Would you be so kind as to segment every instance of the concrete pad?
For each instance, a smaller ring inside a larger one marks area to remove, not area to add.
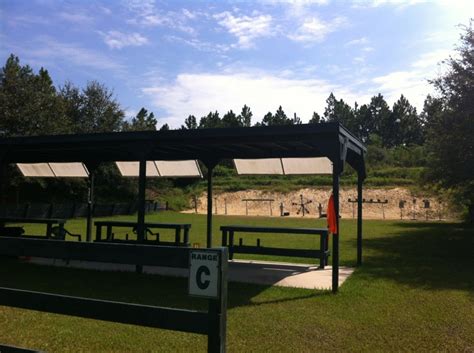
[[[233,282],[250,283],[264,285],[324,290],[330,290],[332,283],[332,266],[327,266],[322,270],[317,265],[248,260],[231,260],[229,263],[229,281]],[[30,262],[37,264],[87,269],[105,271],[114,271],[131,272],[135,271],[135,265],[127,265],[119,264],[72,260],[68,262],[58,259],[31,258]],[[188,277],[188,269],[151,266],[143,266],[143,272],[145,273],[176,277]],[[350,275],[354,272],[354,268],[344,267],[339,267],[339,286],[341,286]]]
[[[314,265],[259,261],[247,260],[233,260],[229,262],[229,281],[288,287],[325,290],[323,289],[331,289],[332,283],[332,266],[326,266],[323,270]],[[354,272],[354,268],[339,267],[339,286],[341,286],[350,275]]]

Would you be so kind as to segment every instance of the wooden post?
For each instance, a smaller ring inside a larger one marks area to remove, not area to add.
[[[358,176],[358,181],[357,190],[358,194],[357,205],[357,264],[358,266],[362,265],[362,195],[362,186],[363,180],[359,171]]]
[[[333,194],[335,213],[337,229],[337,233],[332,235],[333,252],[332,261],[332,292],[335,293],[338,291],[339,277],[339,236],[340,232],[339,221],[339,178],[340,168],[338,163],[333,163]]]

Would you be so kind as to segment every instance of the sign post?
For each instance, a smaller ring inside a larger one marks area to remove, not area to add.
[[[200,249],[190,249],[189,274],[189,295],[209,299],[209,319],[208,323],[209,327],[208,338],[208,352],[222,353],[226,351],[227,291],[227,282],[228,250],[226,246],[222,248]]]

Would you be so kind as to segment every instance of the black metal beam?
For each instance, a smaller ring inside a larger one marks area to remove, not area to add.
[[[89,170],[88,186],[88,190],[87,209],[87,213],[86,234],[86,241],[91,243],[92,239],[92,233],[93,219],[94,197],[94,171]]]
[[[175,309],[145,305],[77,297],[24,290],[0,287],[0,305],[4,305],[14,307],[39,311],[80,317],[135,325],[194,333],[205,334],[209,332],[208,321],[208,314],[204,312],[180,309]]]
[[[204,161],[204,162],[208,170],[207,173],[207,220],[206,243],[206,247],[211,249],[212,245],[212,217],[213,219],[212,212],[213,200],[212,196],[213,190],[212,184],[213,170],[216,165],[217,165],[217,161],[213,160]]]
[[[219,271],[220,281],[221,285],[219,289],[219,295],[217,300],[209,300],[209,304],[208,308],[209,316],[208,352],[215,353],[226,353],[227,312],[228,292],[228,249],[223,248],[221,254],[222,259]]]
[[[339,221],[339,177],[340,167],[337,163],[333,163],[333,176],[332,174],[333,181],[333,194],[335,213],[337,229],[337,233],[332,234],[332,242],[333,246],[332,255],[332,292],[337,294],[339,282],[339,236],[340,232]]]
[[[357,202],[357,264],[358,266],[362,265],[362,205],[363,195],[362,193],[363,175],[360,174],[362,173],[358,173],[357,186],[357,192],[358,197]]]

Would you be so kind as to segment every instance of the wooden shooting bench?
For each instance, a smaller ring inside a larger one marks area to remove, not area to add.
[[[144,244],[181,246],[190,247],[189,238],[189,231],[191,227],[191,224],[172,223],[156,223],[144,222],[145,232]],[[96,242],[132,243],[136,243],[136,240],[126,239],[115,239],[112,231],[114,227],[127,228],[132,228],[133,233],[136,233],[138,224],[132,221],[95,221],[96,231]],[[160,240],[160,234],[152,231],[156,229],[175,229],[175,241],[173,242]],[[106,235],[105,239],[102,239],[102,227],[106,227]],[[156,236],[155,241],[147,238],[151,235]],[[183,239],[181,239],[181,233],[183,230]]]
[[[243,226],[239,225],[220,226],[222,234],[222,246],[227,246],[229,249],[229,259],[233,259],[233,253],[256,254],[311,258],[319,258],[320,262],[320,266],[323,270],[325,265],[327,265],[330,252],[328,248],[328,230],[324,228],[295,228],[273,227]],[[257,246],[244,245],[241,237],[238,245],[234,245],[234,234],[237,232],[252,233],[290,234],[311,235],[320,235],[320,249],[292,249],[286,248],[264,247],[260,245],[260,239],[257,239]]]
[[[0,236],[25,236],[31,238],[36,238],[57,239],[64,240],[67,235],[78,238],[81,242],[81,235],[77,234],[73,234],[66,230],[64,226],[66,222],[66,219],[44,218],[32,218],[10,217],[0,217]],[[24,230],[22,226],[18,226],[18,224],[42,224],[46,225],[45,236],[37,235],[24,235]],[[5,226],[8,224],[13,224],[16,226]]]

